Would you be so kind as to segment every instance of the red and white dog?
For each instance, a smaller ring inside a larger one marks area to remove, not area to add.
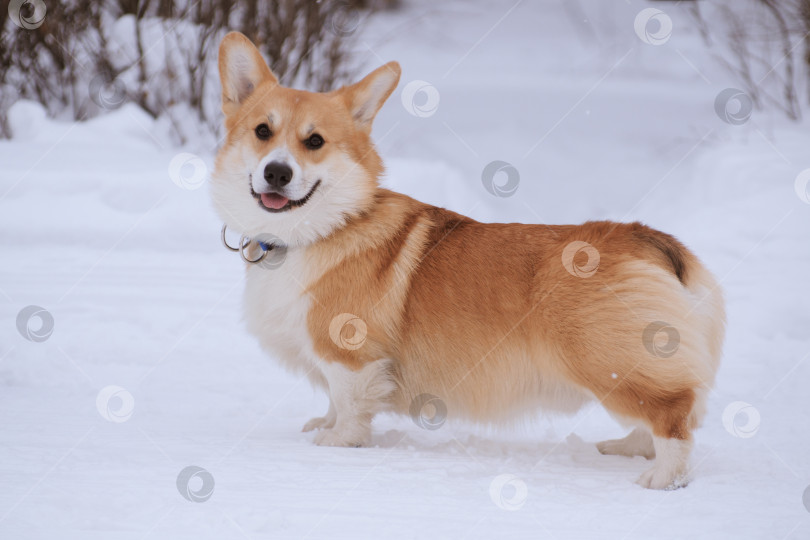
[[[724,333],[724,303],[717,283],[696,257],[673,237],[637,223],[591,222],[579,225],[486,224],[379,187],[383,164],[370,139],[373,118],[400,81],[400,65],[389,62],[355,84],[327,93],[314,93],[282,87],[254,45],[242,34],[230,33],[222,40],[219,62],[227,139],[218,154],[211,186],[216,209],[228,227],[253,240],[245,248],[248,258],[259,258],[261,238],[275,245],[267,254],[274,264],[247,264],[245,298],[247,325],[264,349],[329,393],[330,407],[325,416],[309,420],[303,430],[319,430],[314,440],[319,445],[358,446],[370,443],[372,417],[382,410],[406,414],[427,395],[437,397],[449,416],[496,424],[541,408],[571,413],[590,400],[598,400],[622,424],[635,428],[626,438],[598,444],[601,453],[656,458],[653,466],[638,479],[641,486],[660,489],[685,485],[694,432],[705,413],[706,399],[719,364]]]

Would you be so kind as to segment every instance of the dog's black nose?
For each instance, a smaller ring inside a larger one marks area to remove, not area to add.
[[[267,164],[264,170],[264,177],[266,181],[271,187],[279,189],[288,184],[292,179],[293,172],[291,168],[285,163],[274,161]]]

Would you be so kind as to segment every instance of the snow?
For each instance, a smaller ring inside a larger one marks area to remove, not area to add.
[[[723,362],[693,454],[694,478],[688,488],[664,493],[645,490],[632,483],[650,465],[645,459],[599,455],[594,442],[623,436],[623,430],[596,404],[573,417],[542,416],[508,431],[450,422],[424,430],[407,417],[380,416],[374,423],[373,448],[321,449],[300,429],[309,418],[326,412],[326,397],[261,353],[241,322],[242,262],[223,248],[206,186],[188,180],[213,164],[214,149],[204,136],[184,148],[173,147],[164,126],[130,104],[83,124],[50,121],[38,105],[19,101],[8,113],[14,139],[0,142],[0,473],[0,537],[5,538],[565,538],[810,538],[810,459],[810,360],[810,212],[805,181],[810,162],[808,123],[791,124],[774,111],[757,109],[744,125],[725,124],[715,112],[715,97],[735,82],[705,50],[682,7],[656,2],[673,20],[672,34],[662,46],[643,43],[634,30],[635,15],[653,3],[554,2],[505,4],[477,2],[411,2],[402,11],[376,16],[358,40],[358,55],[369,69],[396,58],[405,70],[399,88],[379,115],[374,134],[388,167],[385,185],[482,220],[566,223],[595,219],[640,220],[680,237],[717,274],[726,292],[729,326]],[[17,330],[17,314],[29,305],[42,306],[54,319],[53,335],[43,341],[29,341]],[[492,161],[505,161],[520,174],[513,196],[497,197],[482,186],[482,171]],[[402,106],[402,92],[412,80],[436,88],[411,107]],[[178,477],[192,490],[178,490]]]

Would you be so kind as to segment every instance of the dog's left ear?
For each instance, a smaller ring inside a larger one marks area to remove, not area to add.
[[[397,86],[401,73],[401,68],[397,62],[389,62],[374,71],[357,83],[343,88],[338,91],[343,95],[347,106],[352,115],[357,126],[368,133],[370,133],[373,120],[381,107]]]

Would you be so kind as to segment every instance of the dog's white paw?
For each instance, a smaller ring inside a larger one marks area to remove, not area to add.
[[[665,490],[675,490],[686,486],[689,480],[685,472],[679,471],[673,471],[664,467],[656,467],[654,466],[642,474],[636,483],[643,487],[648,489]]]
[[[656,454],[652,437],[649,432],[637,428],[624,438],[604,441],[597,443],[596,446],[600,453],[608,455],[619,455],[631,457],[636,456],[642,456],[647,459],[651,459],[655,458]]]
[[[302,432],[308,432],[312,431],[316,429],[328,429],[333,427],[335,423],[335,419],[328,417],[314,417],[307,422],[303,427]]]
[[[618,455],[630,457],[637,456],[642,456],[648,459],[653,459],[655,455],[654,449],[638,445],[630,444],[625,439],[609,440],[600,442],[595,445],[601,454],[608,455]]]
[[[316,434],[315,439],[315,443],[320,446],[349,447],[356,447],[367,446],[370,441],[370,429],[366,429],[358,427],[347,429],[339,429],[335,428],[327,429],[323,429]]]
[[[649,489],[668,490],[678,489],[687,485],[689,481],[689,473],[688,458],[692,445],[692,440],[682,440],[671,438],[654,437],[656,460],[653,467],[641,475],[637,482],[641,486]]]
[[[608,455],[622,455],[627,456],[628,454],[625,449],[623,444],[618,440],[609,440],[605,441],[599,442],[596,445],[597,449],[601,454]]]

